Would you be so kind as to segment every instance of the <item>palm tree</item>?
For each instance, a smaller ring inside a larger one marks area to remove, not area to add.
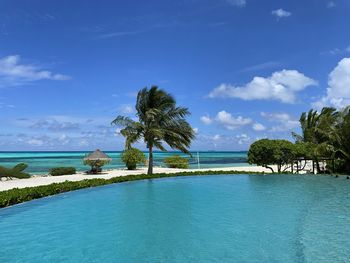
[[[319,162],[319,156],[325,156],[330,154],[334,154],[334,137],[337,132],[335,128],[339,113],[333,108],[328,107],[324,107],[320,113],[314,110],[310,110],[308,113],[304,112],[301,116],[299,121],[301,125],[302,135],[300,135],[293,133],[294,139],[295,137],[297,143],[308,143],[314,151],[310,153],[316,163],[318,173],[320,169]]]
[[[335,150],[335,157],[338,158],[342,159],[345,161],[344,168],[345,172],[350,172],[350,106],[346,107],[346,108],[339,112],[336,124],[335,125],[335,131],[337,132],[332,133],[332,142],[334,146]]]
[[[112,122],[112,124],[116,125],[124,127],[120,132],[126,139],[124,148],[129,149],[133,143],[143,139],[149,152],[148,174],[153,174],[153,152],[154,148],[158,148],[159,150],[166,151],[166,150],[162,143],[168,144],[172,149],[176,149],[188,154],[189,152],[188,148],[190,147],[191,141],[195,136],[194,132],[190,124],[186,121],[185,117],[190,114],[187,108],[177,107],[175,99],[168,93],[156,86],[152,86],[150,89],[146,88],[143,89],[138,92],[136,104],[136,114],[139,121],[135,121],[130,118],[123,116],[117,116]]]

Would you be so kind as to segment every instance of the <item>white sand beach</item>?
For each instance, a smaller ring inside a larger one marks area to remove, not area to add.
[[[92,179],[97,178],[108,179],[113,177],[130,175],[133,174],[143,174],[147,173],[147,169],[145,168],[135,170],[131,171],[129,170],[117,169],[106,171],[100,174],[90,175],[92,174],[78,173],[73,175],[53,176],[34,176],[30,178],[26,179],[11,179],[13,180],[0,181],[0,191],[3,191],[15,188],[21,188],[39,186],[44,185],[48,185],[54,183],[58,183],[66,181],[78,181],[86,179]],[[166,168],[154,167],[154,173],[176,173],[180,172],[203,171],[235,171],[260,172],[271,173],[271,170],[260,166],[242,166],[238,167],[213,168],[207,169],[186,169]]]

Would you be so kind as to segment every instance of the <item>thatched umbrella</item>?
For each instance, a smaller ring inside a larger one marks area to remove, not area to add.
[[[86,165],[90,165],[91,167],[91,172],[93,173],[97,173],[102,171],[101,167],[104,165],[108,164],[112,159],[106,154],[98,149],[93,152],[85,156],[84,160],[84,164]]]

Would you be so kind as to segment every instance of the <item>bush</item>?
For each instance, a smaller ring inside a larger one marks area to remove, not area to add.
[[[72,167],[58,167],[50,169],[49,174],[53,176],[68,175],[75,174],[76,172],[76,168]]]
[[[30,175],[27,173],[23,172],[28,166],[28,165],[24,163],[19,163],[21,164],[18,164],[12,168],[8,168],[1,166],[0,167],[0,179],[3,178],[17,178],[19,179],[30,178]]]
[[[143,164],[146,162],[146,158],[143,152],[135,148],[130,148],[130,149],[123,151],[121,155],[121,159],[125,164],[129,171],[130,170],[135,170],[137,166],[137,164]]]
[[[173,156],[165,158],[164,161],[164,163],[168,166],[166,167],[172,168],[176,168],[185,169],[189,168],[189,163],[188,159],[185,158],[178,155],[173,155]]]

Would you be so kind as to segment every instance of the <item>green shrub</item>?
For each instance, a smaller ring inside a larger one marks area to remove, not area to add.
[[[50,169],[49,174],[53,176],[68,175],[75,174],[76,172],[76,168],[72,167],[58,167]]]
[[[121,155],[121,159],[125,164],[129,171],[130,170],[135,170],[137,166],[137,164],[143,164],[146,162],[146,158],[143,152],[135,148],[130,148],[130,149],[123,151]]]
[[[227,174],[231,175],[238,174],[266,174],[264,173],[253,172],[235,171],[212,171],[201,171],[187,172],[189,171],[173,174],[154,174],[150,175],[144,174],[134,175],[120,176],[108,179],[88,179],[80,181],[67,181],[60,183],[55,183],[48,185],[32,187],[21,188],[21,189],[16,188],[9,190],[4,191],[0,191],[0,208],[44,197],[61,193],[85,188],[105,185],[109,184],[140,180],[149,179],[162,178],[183,176],[208,175],[220,175]]]
[[[250,164],[254,164],[262,166],[271,169],[272,172],[275,172],[270,165],[277,165],[278,173],[282,172],[282,166],[288,165],[292,162],[295,157],[296,150],[294,145],[290,141],[284,140],[278,140],[262,139],[252,143],[248,152],[248,161]],[[297,150],[300,151],[300,149]]]
[[[30,175],[27,173],[23,172],[28,166],[28,165],[24,163],[19,163],[21,164],[18,164],[12,168],[8,168],[1,166],[0,167],[0,179],[3,178],[17,178],[19,179],[30,178]]]
[[[91,171],[89,172],[95,173],[93,174],[98,173],[102,171],[102,166],[106,165],[110,163],[110,160],[84,160],[84,165],[90,165],[91,167]]]
[[[185,169],[189,168],[189,162],[187,158],[182,157],[178,155],[173,155],[173,156],[165,158],[164,161],[164,163],[168,166],[166,167],[172,168],[176,168]]]

